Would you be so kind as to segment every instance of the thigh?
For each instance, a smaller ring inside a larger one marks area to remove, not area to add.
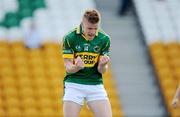
[[[100,100],[108,100],[108,98],[107,94],[103,85],[95,85],[93,86],[94,85],[90,86],[86,89],[86,98],[85,98],[87,102],[91,101]]]
[[[64,117],[78,117],[81,109],[82,107],[82,106],[74,102],[70,101],[64,101],[63,105],[63,109]]]
[[[89,108],[91,109],[95,116],[96,117],[112,117],[112,113],[111,106],[109,100],[95,100],[93,101],[89,101],[88,104]]]
[[[82,90],[81,85],[76,84],[72,83],[65,83],[64,95],[63,100],[63,109],[64,117],[78,117],[81,109],[84,102],[84,95],[82,91],[81,92],[81,88]]]
[[[80,105],[83,105],[84,104],[84,100],[85,94],[83,93],[81,85],[76,84],[72,83],[65,83],[64,93],[63,100],[64,101],[71,101],[76,103]]]

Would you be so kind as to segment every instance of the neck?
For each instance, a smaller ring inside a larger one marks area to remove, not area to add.
[[[82,35],[85,39],[89,41],[93,40],[93,38],[91,39],[87,37],[89,36],[87,36],[83,33]]]

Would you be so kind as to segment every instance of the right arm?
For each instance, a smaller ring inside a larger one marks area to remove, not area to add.
[[[177,90],[176,91],[175,95],[172,102],[173,107],[176,108],[178,104],[178,99],[180,96],[180,85],[179,85]]]
[[[74,52],[72,47],[72,43],[73,44],[71,40],[70,40],[72,37],[71,38],[67,36],[65,36],[63,40],[63,55],[65,68],[67,73],[75,73],[84,68],[84,63],[80,57],[74,58]]]
[[[75,60],[75,64],[73,64],[73,59],[65,58],[64,59],[65,66],[67,73],[75,73],[84,68],[84,64],[81,58],[79,57],[78,56]]]

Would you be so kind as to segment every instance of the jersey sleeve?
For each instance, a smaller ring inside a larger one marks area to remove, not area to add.
[[[63,58],[74,58],[74,52],[71,46],[72,46],[70,41],[68,37],[66,35],[63,39]]]
[[[110,38],[107,36],[105,39],[105,41],[103,45],[104,48],[102,50],[100,55],[103,56],[105,55],[110,56],[110,47],[111,43],[110,42]]]

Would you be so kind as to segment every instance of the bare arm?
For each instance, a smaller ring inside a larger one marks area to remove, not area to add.
[[[75,64],[73,64],[73,59],[71,59],[65,58],[64,60],[65,66],[67,73],[75,73],[84,68],[84,66],[83,62],[80,57],[79,57],[75,59]]]
[[[106,54],[105,56],[102,56],[99,61],[98,68],[98,72],[101,73],[105,73],[107,71],[108,67],[109,58]]]
[[[105,73],[107,71],[108,67],[107,63],[106,65],[101,65],[103,66],[99,65],[98,66],[98,72],[101,73]]]

